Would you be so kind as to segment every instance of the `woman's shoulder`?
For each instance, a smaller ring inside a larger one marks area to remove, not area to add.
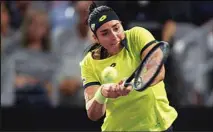
[[[91,52],[94,50],[91,50],[95,47],[88,47],[84,52],[84,56],[81,62],[80,61],[80,66],[88,65],[91,59],[92,59],[91,54]]]
[[[100,44],[94,43],[95,44],[90,44],[84,51],[84,55],[85,57],[88,53],[93,51],[99,47],[100,47]]]
[[[89,46],[84,50],[84,57],[85,57],[89,54],[87,53],[92,53],[90,54],[94,55],[94,53],[96,53],[100,54],[99,51],[100,53],[100,49],[101,45],[97,43],[93,43],[95,44],[92,44]],[[97,57],[95,57],[95,58],[96,58]],[[93,56],[93,57],[94,57],[94,56]]]
[[[143,27],[142,27],[137,26],[133,27],[127,31],[126,35],[129,40],[131,43],[135,43],[139,42],[139,43],[143,42],[146,43],[154,39],[154,37],[151,32],[147,29]]]
[[[147,29],[143,27],[137,26],[135,26],[125,31],[127,34],[133,35],[144,34],[149,33],[148,29]]]

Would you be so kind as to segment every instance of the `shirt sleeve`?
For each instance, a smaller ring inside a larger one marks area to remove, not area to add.
[[[81,72],[81,76],[83,84],[83,87],[86,88],[89,86],[96,85],[101,85],[97,78],[95,73],[92,67],[92,65],[89,61],[88,59],[89,58],[85,59],[81,62],[80,61]]]
[[[132,27],[132,32],[131,34],[133,35],[131,35],[133,39],[132,38],[133,42],[133,45],[132,45],[134,52],[135,52],[139,55],[140,55],[142,50],[145,46],[145,45],[149,44],[147,45],[157,42],[154,37],[147,29],[140,27],[134,27],[133,29]]]

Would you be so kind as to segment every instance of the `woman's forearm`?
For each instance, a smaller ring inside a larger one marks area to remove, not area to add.
[[[101,104],[96,101],[95,98],[93,98],[86,103],[87,114],[90,119],[94,121],[97,121],[98,120],[104,115],[106,107],[105,104]]]

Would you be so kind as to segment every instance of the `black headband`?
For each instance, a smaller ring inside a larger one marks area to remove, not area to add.
[[[98,16],[91,20],[91,23],[90,21],[89,25],[93,33],[96,34],[97,29],[103,25],[105,23],[112,20],[119,20],[119,18],[115,12],[113,11],[108,11],[106,12],[100,13]]]

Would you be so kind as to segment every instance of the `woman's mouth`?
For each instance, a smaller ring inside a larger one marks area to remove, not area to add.
[[[118,43],[112,43],[111,46],[114,46],[120,43],[121,42],[116,42]]]

